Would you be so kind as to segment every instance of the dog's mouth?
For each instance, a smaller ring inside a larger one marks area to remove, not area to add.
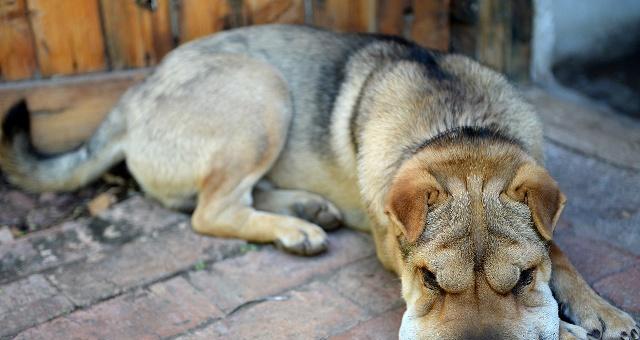
[[[461,313],[459,318],[438,322],[436,317],[423,316],[421,317],[413,315],[410,311],[405,312],[399,332],[399,338],[403,340],[434,339],[452,340],[456,339],[475,340],[507,340],[526,339],[555,340],[559,339],[559,326],[560,320],[557,314],[550,310],[544,310],[541,315],[530,315],[520,318],[497,319],[487,315],[475,315],[478,317],[469,317],[469,313]]]
[[[550,273],[550,262],[548,258],[535,256],[529,258],[524,265],[514,266],[501,257],[500,261],[487,258],[480,271],[471,266],[467,272],[461,263],[467,263],[462,256],[451,256],[457,252],[450,248],[446,253],[449,257],[449,261],[442,261],[445,256],[423,244],[430,256],[424,256],[420,261],[423,265],[405,263],[406,272],[402,275],[403,295],[407,304],[407,310],[404,315],[399,335],[403,339],[557,339],[560,321],[557,302],[552,293],[549,285]],[[413,260],[421,250],[414,250]],[[439,267],[435,267],[439,263],[443,264]]]

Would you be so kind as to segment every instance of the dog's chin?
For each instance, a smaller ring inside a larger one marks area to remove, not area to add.
[[[499,325],[495,327],[487,326],[483,326],[476,329],[468,329],[460,331],[451,332],[445,328],[424,326],[421,325],[405,313],[399,332],[399,340],[435,339],[450,340],[462,339],[469,340],[511,340],[522,339],[555,340],[559,339],[559,317],[554,320],[547,319],[547,323],[541,330],[537,327],[523,327],[513,330],[508,331]]]
[[[432,339],[453,340],[457,339],[474,340],[507,340],[524,339],[555,340],[559,339],[560,319],[558,315],[557,303],[555,303],[532,309],[524,307],[519,317],[502,320],[493,318],[489,315],[483,316],[473,321],[451,320],[440,322],[437,317],[426,315],[421,317],[413,314],[409,308],[404,314],[399,332],[399,339],[404,340]]]

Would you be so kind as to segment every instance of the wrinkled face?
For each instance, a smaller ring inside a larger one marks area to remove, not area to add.
[[[563,199],[553,181],[540,168],[517,165],[512,171],[497,172],[469,171],[473,166],[463,164],[464,171],[456,171],[448,166],[443,169],[418,167],[405,174],[406,180],[396,180],[390,196],[389,209],[392,220],[401,228],[398,239],[402,259],[399,270],[402,283],[402,293],[407,305],[400,331],[400,339],[557,339],[559,326],[557,305],[549,286],[551,264],[547,249],[548,239],[554,225],[558,212],[555,208],[546,209],[540,200],[553,200],[555,191],[558,202],[552,202],[545,207],[561,207]],[[537,216],[549,213],[553,216]]]
[[[402,274],[403,292],[408,308],[404,316],[400,334],[402,339],[466,339],[494,332],[499,339],[556,339],[558,330],[557,305],[548,286],[551,270],[550,260],[545,244],[532,226],[531,218],[527,206],[491,191],[491,186],[486,187],[484,192],[477,181],[468,192],[461,182],[451,187],[450,198],[429,212],[425,231],[415,244],[406,246],[404,250],[404,266]]]

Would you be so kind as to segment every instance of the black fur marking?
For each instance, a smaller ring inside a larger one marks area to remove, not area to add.
[[[434,137],[430,138],[413,148],[412,152],[416,153],[429,146],[445,145],[460,140],[495,140],[517,145],[524,148],[520,142],[510,136],[505,132],[497,127],[489,126],[459,126],[440,133]]]
[[[352,146],[353,144],[355,154],[358,154],[359,147],[358,130],[359,128],[358,123],[358,119],[361,113],[361,106],[364,93],[371,79],[375,73],[375,70],[368,74],[364,81],[354,104],[351,115],[349,125],[349,129],[351,140]]]
[[[601,325],[601,335],[603,335],[605,334],[607,329],[606,324],[603,319],[599,316],[598,315],[598,320]]]
[[[321,77],[319,77],[320,81],[317,83],[316,100],[320,114],[314,117],[313,121],[317,136],[311,140],[314,140],[324,144],[316,146],[321,150],[325,150],[329,148],[329,144],[326,139],[330,134],[333,119],[332,115],[334,110],[337,98],[340,92],[345,79],[346,66],[353,54],[358,51],[368,43],[365,39],[344,39],[338,56],[327,61],[320,69]]]
[[[401,37],[379,34],[355,33],[345,39],[341,39],[340,55],[327,61],[322,67],[320,81],[317,85],[317,95],[316,99],[320,114],[314,117],[313,121],[316,135],[312,140],[323,144],[315,146],[320,150],[326,150],[328,146],[326,137],[330,135],[333,111],[346,75],[346,66],[353,55],[363,48],[372,43],[379,42],[386,42],[398,44],[402,47],[401,51],[395,56],[394,61],[411,61],[423,66],[427,77],[436,81],[448,80],[452,77],[438,66],[438,55],[420,46]],[[356,118],[352,117],[351,125],[352,141],[357,150],[354,125]],[[362,92],[366,86],[362,86],[361,93],[354,107],[354,117],[359,108]]]
[[[43,160],[53,157],[37,150],[30,141],[30,130],[31,126],[30,113],[25,99],[21,99],[8,110],[2,122],[2,143],[8,145],[12,145],[15,138],[19,135],[25,135],[29,142],[27,151],[34,157],[39,160]]]
[[[378,41],[383,41],[392,42],[402,46],[405,48],[405,53],[398,56],[398,60],[405,60],[415,62],[424,66],[430,79],[434,79],[439,81],[449,79],[452,77],[442,69],[437,63],[440,55],[436,52],[431,51],[413,42],[407,40],[401,37],[381,34],[362,34]]]
[[[437,56],[431,52],[419,46],[412,46],[407,50],[406,60],[413,61],[418,63],[424,66],[426,71],[429,78],[437,81],[441,81],[451,79],[451,76],[447,73],[438,65],[437,60]]]
[[[2,134],[3,142],[11,142],[17,134],[26,133],[30,130],[30,120],[29,111],[25,100],[23,99],[13,105],[7,112],[2,123]]]

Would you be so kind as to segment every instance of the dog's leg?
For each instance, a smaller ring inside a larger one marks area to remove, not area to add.
[[[598,339],[640,339],[640,329],[629,315],[613,306],[596,294],[576,270],[565,255],[556,244],[552,242],[550,253],[553,267],[551,281],[551,286],[560,307],[560,311],[575,324],[587,330],[589,336]]]
[[[284,190],[272,188],[258,187],[257,186],[253,194],[254,202],[254,207],[259,210],[280,214],[298,217],[318,225],[327,230],[332,230],[338,228],[342,222],[342,217],[340,212],[336,206],[322,196],[301,190]]]
[[[232,182],[206,185],[200,193],[197,206],[192,217],[192,224],[195,231],[205,234],[219,237],[238,238],[253,242],[273,242],[281,248],[294,253],[304,255],[312,255],[324,251],[327,246],[327,237],[325,232],[318,226],[296,217],[282,215],[256,210],[251,206],[251,192],[254,185],[262,174],[255,173]]]

